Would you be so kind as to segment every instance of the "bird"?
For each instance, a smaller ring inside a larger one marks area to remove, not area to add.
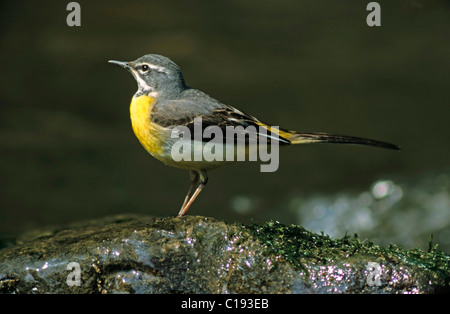
[[[223,103],[198,89],[193,88],[186,85],[181,69],[177,64],[167,57],[159,54],[147,54],[133,61],[125,61],[109,60],[108,62],[126,69],[132,74],[137,83],[138,88],[130,103],[130,115],[132,128],[136,137],[148,153],[158,160],[167,165],[189,171],[191,184],[178,213],[178,217],[184,216],[198,196],[208,183],[207,171],[225,165],[230,164],[230,160],[218,160],[192,159],[174,160],[174,147],[180,140],[180,134],[175,132],[179,136],[174,136],[174,131],[183,128],[194,133],[200,120],[200,130],[205,131],[209,126],[225,132],[231,128],[239,130],[248,136],[240,141],[235,136],[232,145],[243,144],[248,155],[252,137],[258,140],[258,147],[263,145],[272,146],[276,145],[287,146],[296,144],[325,143],[355,144],[372,146],[395,150],[400,150],[399,146],[386,142],[359,137],[317,132],[302,132],[273,127],[253,116],[231,106]],[[187,143],[195,144],[200,142],[203,147],[212,137],[206,138],[202,133],[199,138],[195,133],[187,136]],[[253,126],[256,131],[252,133],[245,131]],[[226,142],[223,138],[217,140],[218,144]]]

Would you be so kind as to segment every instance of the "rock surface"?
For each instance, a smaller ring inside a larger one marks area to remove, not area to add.
[[[332,239],[325,235],[314,234],[298,226],[286,226],[274,222],[258,225],[229,224],[209,218],[197,216],[188,216],[179,218],[130,217],[96,221],[26,237],[14,246],[0,250],[0,293],[273,293],[450,293],[450,257],[434,248],[426,252],[419,250],[406,250],[393,246],[383,248],[354,237]]]

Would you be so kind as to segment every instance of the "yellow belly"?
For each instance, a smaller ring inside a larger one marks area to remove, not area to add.
[[[163,152],[162,141],[160,136],[161,132],[160,128],[151,122],[151,111],[156,101],[155,98],[145,95],[134,97],[133,98],[130,105],[130,114],[133,130],[139,141],[148,152],[153,156],[157,158]]]
[[[148,152],[155,158],[169,166],[185,169],[194,170],[200,170],[216,168],[226,163],[223,161],[207,161],[203,160],[197,161],[193,160],[185,161],[175,161],[171,155],[171,149],[174,142],[178,141],[178,138],[171,138],[171,130],[151,122],[151,114],[153,107],[156,103],[156,99],[147,95],[141,95],[143,96],[133,97],[130,106],[130,114],[133,130],[139,141],[146,150]],[[203,148],[204,143],[200,144]]]

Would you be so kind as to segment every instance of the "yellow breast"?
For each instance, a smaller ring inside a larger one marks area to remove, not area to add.
[[[160,137],[160,129],[151,122],[151,112],[153,107],[156,102],[156,99],[147,95],[141,95],[132,99],[130,106],[130,114],[133,130],[136,136],[145,149],[153,156],[157,156],[162,153],[162,141]]]

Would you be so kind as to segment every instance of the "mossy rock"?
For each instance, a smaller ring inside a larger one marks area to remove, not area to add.
[[[341,239],[332,239],[325,235],[316,234],[294,225],[288,226],[273,222],[249,225],[229,224],[209,218],[197,216],[187,216],[181,218],[123,217],[80,224],[67,228],[39,233],[22,237],[15,246],[0,250],[0,292],[5,293],[446,293],[450,292],[450,257],[433,247],[427,252],[419,250],[406,250],[393,245],[385,248],[377,246],[370,242],[347,236]]]

